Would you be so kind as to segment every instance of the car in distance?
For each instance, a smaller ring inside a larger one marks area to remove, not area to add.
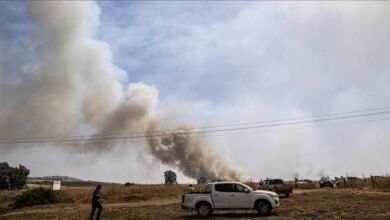
[[[211,215],[214,210],[239,209],[253,209],[257,210],[258,214],[262,216],[266,216],[270,214],[272,209],[279,206],[279,196],[274,192],[262,190],[255,190],[243,183],[239,182],[214,182],[207,185],[198,193],[191,192],[182,194],[182,209],[195,209],[200,217],[205,217]]]
[[[291,185],[285,184],[283,180],[281,179],[267,179],[261,182],[260,183],[259,189],[267,190],[276,192],[278,194],[284,194],[287,198],[293,191],[293,189]]]
[[[332,187],[333,189],[333,186],[334,188],[333,183],[330,179],[331,178],[326,177],[322,177],[319,181],[320,188],[327,187],[325,186]]]

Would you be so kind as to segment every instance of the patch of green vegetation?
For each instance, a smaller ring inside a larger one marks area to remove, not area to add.
[[[73,202],[73,201],[68,195],[61,191],[54,191],[50,189],[41,187],[39,188],[35,188],[24,192],[20,195],[15,198],[14,207],[15,208],[19,208],[38,205],[52,204],[59,203],[66,203]]]

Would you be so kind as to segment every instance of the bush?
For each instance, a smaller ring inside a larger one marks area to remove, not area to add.
[[[31,189],[16,197],[14,204],[14,208],[18,208],[37,205],[51,204],[58,203],[67,202],[71,202],[72,200],[64,193],[60,191],[54,191],[50,189],[41,187],[39,188]]]
[[[6,162],[1,162],[0,165],[0,189],[22,189],[25,185],[27,177],[29,174],[29,169],[28,169],[24,166],[20,164],[19,167],[12,167]]]
[[[134,184],[135,183],[127,182],[123,185],[126,186],[133,186]]]

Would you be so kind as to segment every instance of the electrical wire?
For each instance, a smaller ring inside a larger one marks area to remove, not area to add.
[[[380,108],[375,108],[359,110],[343,112],[336,113],[324,114],[309,116],[288,118],[269,120],[259,121],[253,122],[233,123],[229,124],[217,125],[205,126],[192,128],[182,129],[169,129],[165,130],[143,131],[128,132],[110,133],[102,133],[87,135],[75,135],[71,136],[45,137],[21,138],[16,138],[0,139],[0,143],[6,141],[22,141],[45,140],[58,139],[81,138],[86,138],[111,136],[130,135],[142,135],[158,133],[162,134],[170,132],[180,132],[185,131],[189,132],[198,130],[216,128],[231,127],[238,126],[251,125],[271,123],[278,122],[298,120],[304,119],[325,117],[348,114],[357,113],[377,111],[390,109],[390,107],[382,107]],[[124,131],[121,129],[109,130],[112,131]]]
[[[350,115],[337,117],[308,120],[280,123],[268,124],[264,125],[248,126],[232,128],[226,128],[206,130],[195,131],[177,130],[183,135],[200,134],[207,133],[212,133],[230,131],[255,129],[259,128],[274,127],[290,125],[304,124],[309,123],[313,123],[327,121],[340,120],[353,118],[373,116],[380,115],[389,114],[390,111],[385,111],[381,112],[376,112],[361,114]],[[56,143],[69,142],[86,141],[107,140],[130,139],[149,138],[166,136],[168,134],[158,134],[150,135],[146,134],[144,135],[129,136],[109,137],[104,137],[76,139],[67,139],[49,140],[45,139],[35,140],[25,141],[27,140],[0,141],[0,144],[9,144],[32,143]]]
[[[382,118],[366,120],[354,121],[351,122],[335,123],[324,124],[311,126],[297,127],[278,129],[266,130],[246,132],[239,132],[219,134],[204,134],[195,136],[191,136],[191,138],[208,138],[226,136],[230,136],[250,134],[256,134],[276,132],[292,130],[298,130],[312,128],[317,128],[333,126],[346,125],[352,125],[362,123],[374,122],[381,121],[385,121],[390,120],[390,116],[386,118]],[[100,147],[97,145],[107,145],[121,143],[139,143],[144,144],[151,139],[145,138],[147,139],[133,139],[111,140],[95,140],[87,143],[77,142],[71,143],[73,142],[63,143],[56,143],[56,146],[61,146],[65,147],[72,146],[82,146],[89,147],[87,146],[96,147]],[[25,146],[31,146],[31,144],[42,144],[40,143],[31,143]],[[44,144],[50,144],[49,142]],[[8,145],[10,147],[14,145]]]

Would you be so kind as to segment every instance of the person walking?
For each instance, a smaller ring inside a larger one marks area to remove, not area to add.
[[[99,220],[100,218],[101,213],[103,209],[102,202],[102,198],[101,185],[97,185],[97,186],[94,192],[93,191],[92,202],[92,208],[90,216],[90,220],[93,220],[94,214],[96,210],[96,208],[98,209],[97,216],[96,215],[96,220]]]

